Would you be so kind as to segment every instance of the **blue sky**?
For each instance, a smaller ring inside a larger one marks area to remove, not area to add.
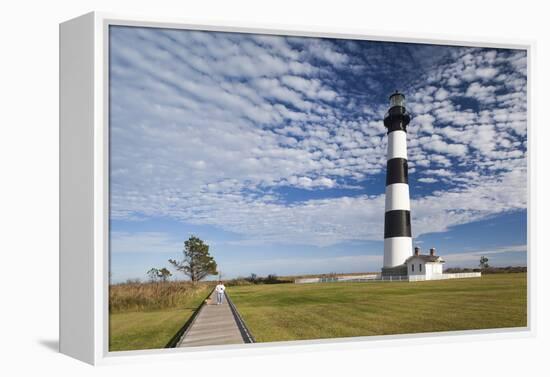
[[[475,266],[481,255],[487,255],[492,265],[526,265],[527,150],[526,99],[526,51],[346,40],[289,37],[111,26],[110,74],[111,210],[111,269],[113,282],[142,277],[149,268],[168,266],[168,258],[180,258],[184,240],[193,234],[207,241],[225,277],[277,274],[378,271],[382,263],[386,139],[382,119],[388,105],[388,97],[396,88],[404,92],[413,118],[408,131],[412,226],[414,243],[425,250],[435,246],[449,266]]]

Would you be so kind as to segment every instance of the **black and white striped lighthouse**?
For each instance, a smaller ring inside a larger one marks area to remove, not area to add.
[[[405,263],[406,259],[412,255],[412,240],[410,214],[410,204],[408,178],[407,149],[407,126],[410,121],[410,115],[406,112],[404,95],[396,91],[390,98],[390,108],[384,118],[384,124],[387,129],[388,140],[387,145],[387,164],[385,198],[384,253],[382,275],[406,275],[407,271]]]

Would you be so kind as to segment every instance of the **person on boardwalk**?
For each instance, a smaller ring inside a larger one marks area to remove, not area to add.
[[[223,303],[223,299],[225,290],[225,286],[224,286],[222,281],[219,281],[218,285],[215,288],[217,299],[217,304],[219,305]]]

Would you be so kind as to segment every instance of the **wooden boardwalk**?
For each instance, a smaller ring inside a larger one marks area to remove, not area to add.
[[[240,344],[247,343],[246,331],[243,331],[242,323],[232,310],[225,296],[223,304],[217,305],[215,292],[213,292],[207,302],[202,307],[187,331],[183,335],[176,347],[184,347],[214,345]]]

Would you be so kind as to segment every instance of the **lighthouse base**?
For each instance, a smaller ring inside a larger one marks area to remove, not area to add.
[[[407,266],[404,264],[399,266],[391,267],[384,267],[383,266],[381,275],[384,277],[387,276],[406,276],[407,274]]]

